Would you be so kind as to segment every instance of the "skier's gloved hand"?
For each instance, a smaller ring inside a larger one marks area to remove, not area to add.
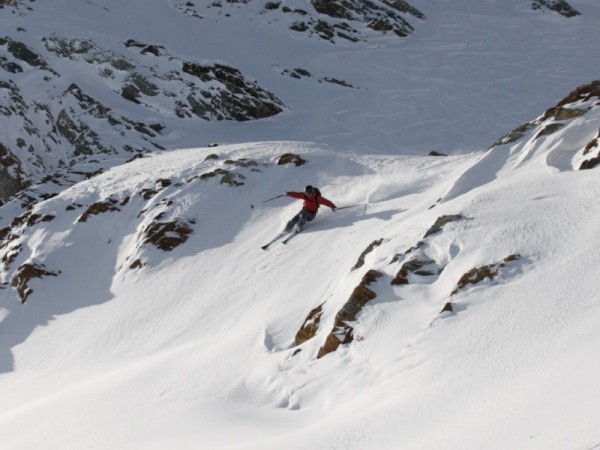
[[[337,206],[336,208],[335,206],[330,209],[333,209],[331,210],[335,212],[337,208]]]

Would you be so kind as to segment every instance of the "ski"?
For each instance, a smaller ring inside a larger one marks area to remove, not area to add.
[[[284,230],[273,238],[272,240],[260,248],[266,251],[270,245],[275,242],[279,239],[283,237],[288,233]]]
[[[284,230],[273,238],[270,242],[269,242],[260,248],[267,251],[269,247],[269,246],[278,240],[287,235],[287,236],[282,242],[282,244],[287,244],[293,237],[297,235],[300,231],[295,230],[291,232],[288,232]]]
[[[287,238],[282,241],[282,244],[286,244],[295,236],[300,232],[298,231],[296,232],[292,232]]]

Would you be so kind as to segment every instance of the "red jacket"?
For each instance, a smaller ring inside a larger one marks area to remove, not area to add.
[[[316,214],[320,205],[324,205],[334,209],[336,208],[335,204],[329,200],[315,192],[310,199],[306,194],[302,192],[287,192],[286,195],[290,197],[300,199],[304,199],[303,208],[304,209],[315,214]]]

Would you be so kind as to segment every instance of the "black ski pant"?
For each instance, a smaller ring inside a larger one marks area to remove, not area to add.
[[[285,231],[291,232],[295,226],[300,232],[304,228],[307,222],[311,221],[315,218],[316,214],[303,209],[297,214],[286,224]]]

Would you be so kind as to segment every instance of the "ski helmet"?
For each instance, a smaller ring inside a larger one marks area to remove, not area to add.
[[[314,191],[314,190],[313,186],[309,185],[307,185],[304,190],[305,194],[310,195],[312,195]]]

